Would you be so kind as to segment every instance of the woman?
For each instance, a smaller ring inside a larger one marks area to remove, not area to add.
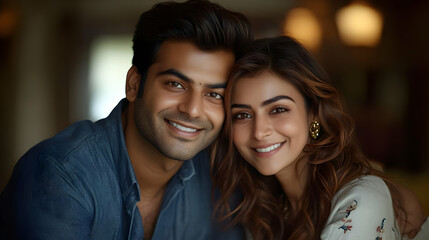
[[[237,64],[233,71],[225,93],[225,100],[227,115],[223,131],[216,145],[216,152],[213,162],[213,176],[215,185],[220,189],[220,199],[217,205],[216,212],[221,219],[232,218],[232,224],[243,224],[250,232],[254,239],[401,239],[401,235],[405,237],[415,237],[425,219],[421,212],[413,213],[414,209],[419,209],[416,199],[411,203],[401,189],[396,187],[362,155],[352,138],[354,128],[352,119],[344,112],[337,90],[328,82],[322,70],[308,52],[294,40],[288,37],[256,40],[248,52]],[[236,190],[242,193],[237,205],[230,206],[231,197]],[[420,232],[417,237],[421,238],[424,233]],[[404,206],[404,201],[411,205]]]

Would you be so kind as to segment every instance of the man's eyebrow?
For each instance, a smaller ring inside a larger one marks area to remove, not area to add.
[[[283,95],[279,95],[279,96],[274,97],[264,101],[265,102],[262,102],[261,106],[265,106],[280,100],[285,99],[292,100],[290,101],[295,102],[294,99],[288,96]]]
[[[160,72],[157,74],[158,76],[167,75],[172,75],[186,82],[190,83],[194,83],[194,81],[179,71],[173,68],[171,68],[164,71]]]
[[[226,83],[217,83],[215,84],[207,84],[206,87],[209,88],[213,89],[226,88]]]
[[[233,104],[231,105],[231,109],[234,108],[246,108],[250,109],[251,107],[249,105],[241,104]]]
[[[167,75],[172,75],[184,81],[189,83],[194,84],[195,82],[191,79],[176,69],[172,68],[170,68],[157,74],[158,76]],[[226,82],[224,83],[207,84],[204,86],[211,89],[226,88]]]

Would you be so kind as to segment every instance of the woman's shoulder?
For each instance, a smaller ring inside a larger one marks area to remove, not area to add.
[[[396,191],[395,199],[400,202],[400,209],[397,209],[397,216],[395,213],[391,192],[384,180],[379,177],[371,175],[365,175],[357,178],[346,184],[337,192],[332,200],[331,213],[327,223],[347,223],[339,227],[345,228],[353,226],[355,230],[365,231],[376,225],[376,229],[380,230],[379,236],[390,234],[396,237],[393,239],[401,239],[400,235],[404,234],[403,239],[408,239],[406,236],[412,239],[426,239],[429,235],[429,222],[425,217],[420,203],[414,193],[400,185],[394,184]],[[348,231],[344,229],[344,234]]]
[[[384,237],[388,239],[398,239],[400,234],[396,227],[392,199],[388,187],[382,179],[376,176],[361,176],[348,183],[337,192],[332,200],[331,207],[331,213],[327,220],[325,228],[322,235],[322,239],[338,239],[347,234],[349,238],[356,239],[375,239],[378,237]]]
[[[345,189],[349,189],[355,187],[367,187],[374,186],[374,184],[379,187],[387,187],[387,186],[384,181],[384,180],[377,176],[371,175],[363,175],[361,176],[360,176],[348,183],[342,188]]]
[[[371,175],[365,175],[359,177],[344,185],[335,195],[333,199],[333,202],[337,201],[345,197],[350,196],[354,196],[362,199],[374,201],[381,200],[392,200],[391,195],[389,189],[383,179],[377,176]]]

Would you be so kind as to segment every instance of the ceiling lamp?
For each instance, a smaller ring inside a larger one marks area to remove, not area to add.
[[[355,2],[339,10],[336,16],[336,22],[341,40],[346,44],[352,46],[362,46],[371,47],[376,46],[379,42],[381,37],[383,24],[383,19],[381,13],[375,9],[366,4],[359,2]]]
[[[295,38],[303,44],[303,45],[311,50],[317,50],[321,42],[322,34],[321,28],[319,22],[314,14],[309,10],[305,8],[295,8],[290,10],[285,20],[284,25],[284,33],[290,36]]]

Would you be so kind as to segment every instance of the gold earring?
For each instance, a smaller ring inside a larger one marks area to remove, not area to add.
[[[314,121],[310,126],[309,131],[311,135],[314,138],[312,139],[317,139],[319,135],[320,129],[320,124],[316,121]]]

